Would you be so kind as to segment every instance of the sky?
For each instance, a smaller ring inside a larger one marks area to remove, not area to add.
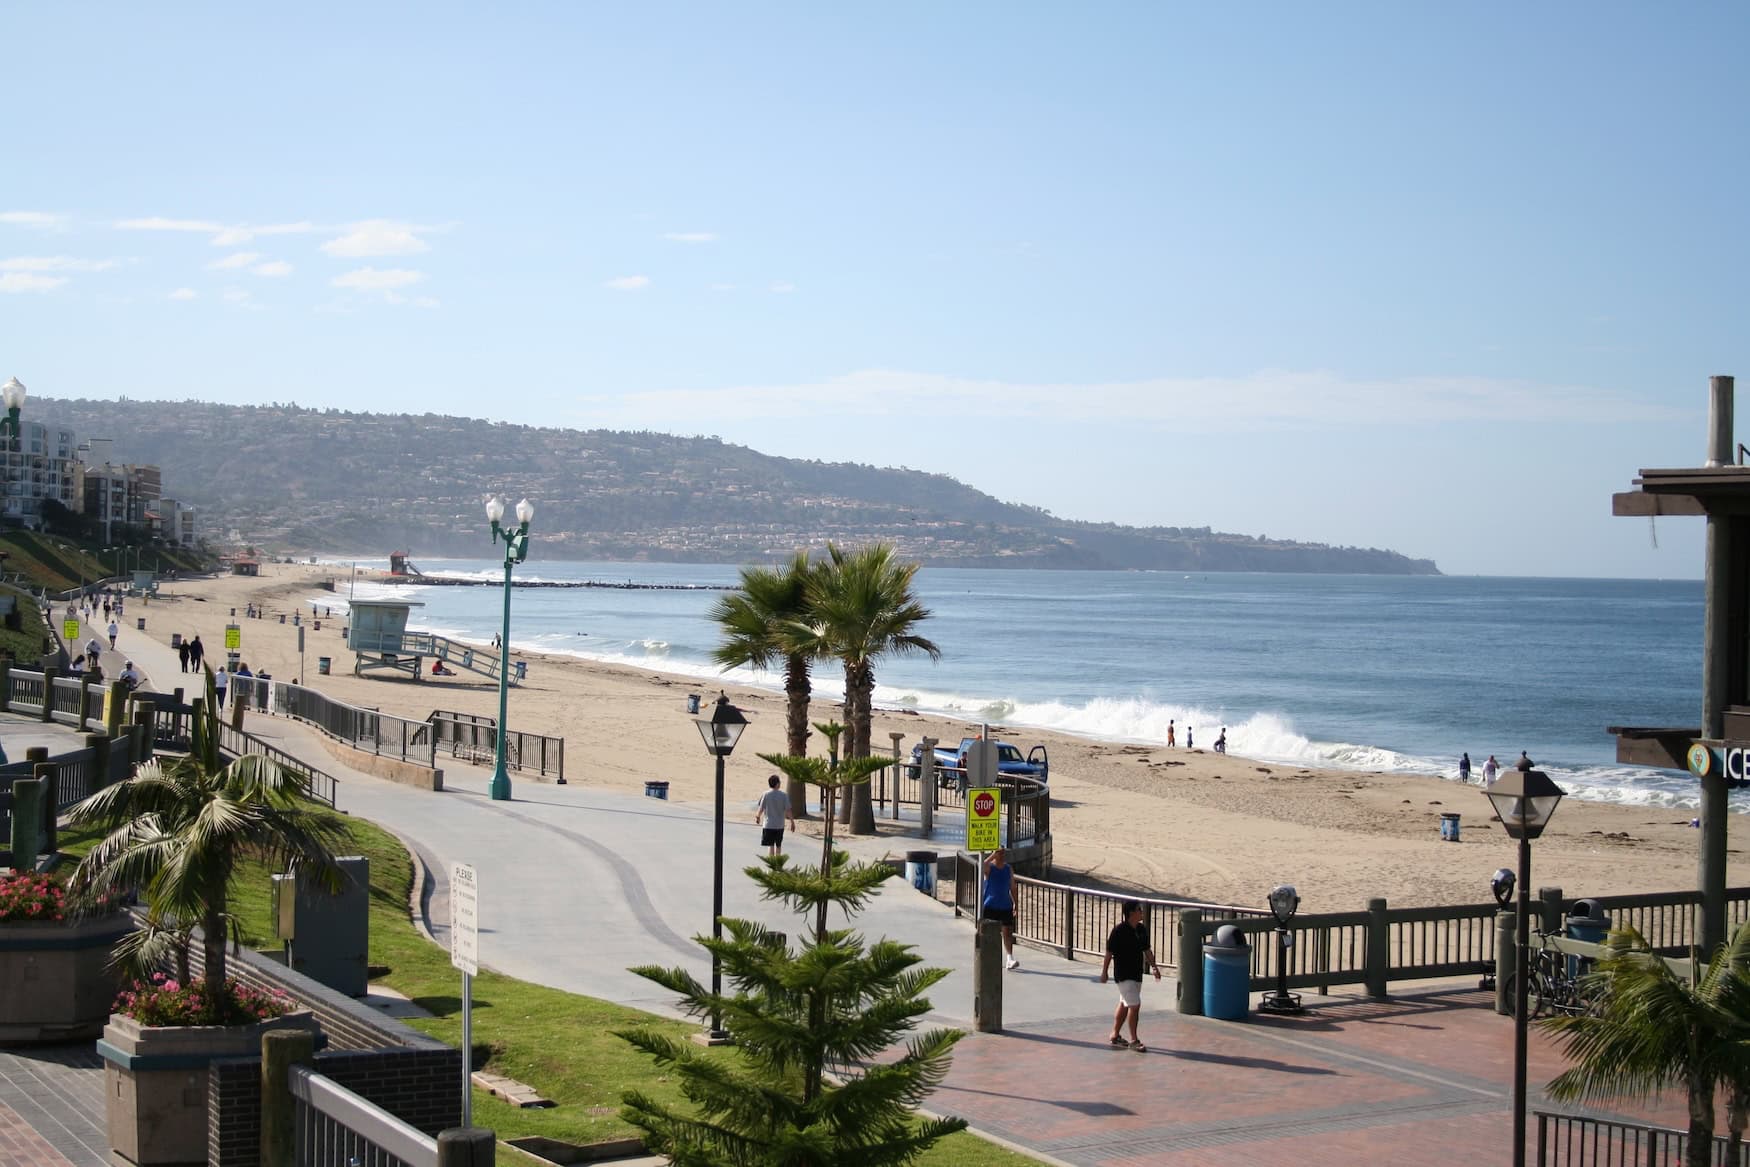
[[[1692,578],[1702,571],[1702,520],[1611,518],[1610,501],[1641,469],[1703,462],[1709,375],[1750,375],[1745,211],[1750,5],[1592,3],[611,4],[0,5],[7,94],[0,120],[0,368],[41,396],[273,403],[717,436],[770,454],[926,469],[1067,518],[1180,526],[1397,550],[1458,574]]]

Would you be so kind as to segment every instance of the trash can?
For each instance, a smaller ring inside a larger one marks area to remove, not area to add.
[[[1569,938],[1590,943],[1602,943],[1606,940],[1612,921],[1595,900],[1583,899],[1574,904],[1566,919],[1565,935]],[[1567,959],[1567,969],[1569,977],[1576,977],[1590,970],[1592,960],[1571,955]]]
[[[318,669],[319,675],[330,675],[331,669],[331,658],[326,656],[319,656],[318,661]]]
[[[180,648],[182,640],[181,634],[173,632],[170,639],[170,647],[174,649]]]
[[[281,613],[278,617],[278,621],[280,624],[284,624],[286,620],[285,614]]]
[[[1249,1008],[1250,946],[1244,934],[1232,924],[1218,927],[1212,940],[1206,941],[1203,947],[1203,1010],[1206,1017],[1224,1020],[1244,1020]]]
[[[906,851],[905,858],[905,877],[907,882],[920,892],[933,896],[935,891],[937,861],[938,857],[935,851]]]
[[[667,801],[670,783],[666,781],[646,781],[644,785],[645,796]]]
[[[1461,814],[1456,812],[1445,812],[1440,815],[1440,837],[1442,841],[1460,842],[1460,826]]]
[[[136,625],[137,630],[144,631],[146,627],[146,619],[143,617],[138,617]]]
[[[700,712],[700,695],[696,694],[688,694],[686,699],[687,707],[687,713],[694,716]]]

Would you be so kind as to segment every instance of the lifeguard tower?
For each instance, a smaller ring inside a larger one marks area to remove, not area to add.
[[[416,601],[355,599],[351,604],[351,615],[347,633],[347,645],[355,654],[354,675],[386,671],[408,674],[416,682],[424,677],[423,660],[428,657],[497,680],[504,655],[491,649],[481,649],[431,633],[406,631],[410,609],[424,605]],[[522,681],[526,675],[526,662],[518,661],[511,664],[510,684]]]

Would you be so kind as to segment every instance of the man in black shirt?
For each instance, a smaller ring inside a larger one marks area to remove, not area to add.
[[[1145,970],[1152,971],[1156,981],[1161,980],[1161,973],[1150,944],[1146,927],[1142,922],[1142,907],[1136,900],[1126,900],[1122,905],[1123,921],[1110,932],[1099,980],[1105,984],[1109,971],[1113,972],[1120,998],[1114,1017],[1114,1028],[1109,1040],[1114,1047],[1126,1046],[1138,1052],[1146,1052],[1146,1047],[1139,1039],[1137,1030],[1140,1007],[1142,980]],[[1125,1041],[1120,1031],[1128,1019],[1129,1041]]]

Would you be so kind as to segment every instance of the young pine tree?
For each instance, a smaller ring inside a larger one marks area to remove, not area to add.
[[[849,918],[861,911],[893,872],[884,866],[851,863],[847,853],[832,849],[830,803],[840,792],[865,782],[888,761],[864,757],[839,762],[834,759],[761,754],[788,777],[821,788],[825,834],[819,867],[791,867],[787,856],[768,857],[745,873],[763,888],[763,898],[785,902],[802,920],[804,942],[794,945],[757,922],[724,918],[724,939],[697,938],[720,962],[728,990],[716,997],[683,969],[646,966],[632,970],[678,994],[687,1011],[700,1018],[717,1014],[736,1040],[733,1057],[704,1056],[692,1045],[643,1028],[617,1033],[676,1075],[691,1108],[683,1112],[635,1091],[625,1094],[623,1117],[647,1133],[649,1147],[681,1167],[711,1167],[728,1164],[768,1167],[882,1167],[909,1163],[941,1137],[965,1127],[961,1119],[919,1119],[914,1111],[947,1073],[950,1051],[963,1033],[940,1028],[911,1035],[897,1060],[871,1062],[912,1032],[931,1005],[922,993],[947,975],[946,969],[923,968],[910,946],[884,939],[869,944],[851,928],[828,928],[830,907]],[[842,725],[815,725],[836,746]]]

